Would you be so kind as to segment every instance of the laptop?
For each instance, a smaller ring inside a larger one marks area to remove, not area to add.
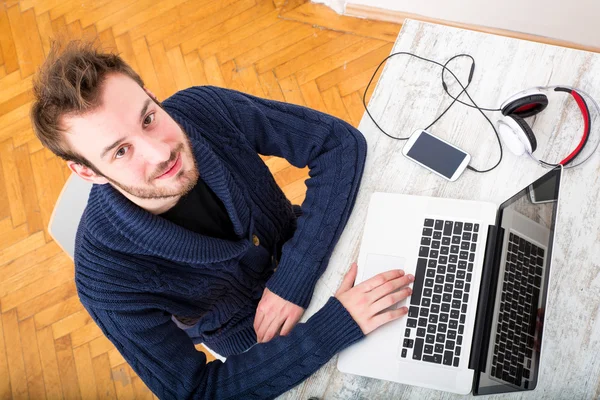
[[[490,394],[531,390],[536,387],[540,372],[544,312],[547,302],[562,166],[557,166],[497,207],[493,203],[385,193],[374,193],[371,198],[358,261],[357,283],[387,270],[399,268],[415,276],[412,295],[394,307],[408,306],[409,311],[407,316],[381,327],[341,353],[338,359],[338,369],[343,372],[461,394]]]

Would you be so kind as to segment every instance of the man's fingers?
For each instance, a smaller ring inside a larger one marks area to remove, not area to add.
[[[291,331],[297,322],[290,318],[288,318],[283,325],[281,329],[280,334],[282,336],[287,336]]]
[[[387,295],[376,301],[371,307],[372,313],[377,313],[387,308],[392,306],[405,299],[412,293],[412,289],[407,287],[400,290]]]
[[[403,275],[405,276],[388,281],[380,286],[374,289],[368,293],[370,301],[374,302],[382,298],[388,294],[398,290],[404,286],[408,285],[414,281],[414,275]]]
[[[258,329],[260,326],[265,316],[264,313],[257,308],[257,312],[256,313],[254,322],[253,327],[255,331],[257,334],[258,336]]]
[[[374,289],[378,287],[391,280],[404,276],[404,270],[391,270],[379,274],[363,282],[355,287],[362,292],[369,292]]]
[[[344,278],[340,287],[336,293],[336,295],[343,293],[348,290],[349,290],[353,287],[357,274],[357,264],[353,263],[350,268],[350,270],[345,274]]]
[[[270,324],[265,331],[263,336],[261,338],[260,342],[268,342],[278,334],[284,322],[283,320],[280,321],[274,320]]]
[[[408,307],[401,307],[401,308],[388,311],[384,312],[373,317],[370,322],[371,328],[369,332],[384,324],[400,318],[408,313]]]

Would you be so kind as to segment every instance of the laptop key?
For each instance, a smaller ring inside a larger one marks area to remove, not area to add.
[[[463,227],[463,223],[461,222],[455,222],[453,232],[456,235],[460,235],[462,232]]]
[[[473,224],[471,223],[465,223],[464,226],[464,230],[467,231],[472,231],[473,227]]]
[[[411,339],[404,339],[403,343],[403,347],[410,348],[414,347],[413,346],[413,340]]]
[[[446,351],[445,353],[444,351],[443,364],[446,365],[452,365],[453,357],[453,355],[451,351]]]
[[[406,337],[410,337],[411,330],[409,329],[411,328],[406,328],[405,330],[405,334],[404,336]]]
[[[474,233],[475,232],[479,232],[479,224],[475,224],[473,228]]]
[[[458,367],[459,365],[459,357],[455,357],[454,360],[453,365],[454,367]]]
[[[426,266],[427,264],[427,260],[423,258],[418,258],[417,263],[415,275],[415,280],[413,284],[411,299],[411,305],[419,305],[420,302],[422,289]]]
[[[444,236],[449,236],[452,234],[453,222],[451,221],[446,221],[444,225],[444,232],[443,230]]]
[[[420,316],[425,317],[427,317],[429,313],[429,309],[425,308],[421,308],[420,311]]]
[[[431,334],[427,334],[425,339],[426,343],[430,344],[434,344],[435,342],[435,336]]]
[[[418,326],[421,327],[426,327],[427,325],[427,318],[422,317],[424,318],[419,318],[418,322]],[[430,317],[431,319],[431,316]]]
[[[425,246],[420,246],[419,253],[419,257],[428,257],[429,255],[429,247]]]
[[[437,354],[432,355],[434,356],[423,355],[423,356],[422,360],[425,361],[438,364],[441,364],[442,358],[442,356]]]
[[[427,237],[422,237],[421,240],[421,245],[424,246],[429,246],[431,243],[431,238]]]
[[[423,327],[417,329],[417,337],[425,337],[426,332],[425,328],[421,328]]]
[[[444,345],[441,343],[436,343],[435,346],[435,351],[438,353],[442,353],[444,350]]]
[[[419,313],[419,308],[415,306],[410,306],[409,309],[408,316],[414,318],[418,317]]]
[[[407,350],[408,349],[404,348],[402,350],[401,356],[402,358],[406,358],[407,356]]]
[[[412,318],[408,318],[407,321],[406,326],[412,328],[416,328],[417,324],[417,320]]]
[[[422,235],[422,236],[426,236],[431,237],[433,233],[433,230],[430,228],[423,228]]]
[[[424,346],[424,353],[426,354],[430,354],[430,356],[433,352],[433,346],[428,344]]]
[[[423,339],[419,338],[418,337],[415,341],[415,344],[413,352],[413,360],[419,360],[421,359],[424,342]]]
[[[461,348],[460,346],[456,346],[454,350],[456,356],[460,356],[461,352]]]
[[[434,228],[437,230],[442,230],[444,227],[444,221],[440,220],[435,220]]]
[[[433,227],[434,225],[434,220],[432,219],[425,219],[424,224],[424,226],[429,227]]]

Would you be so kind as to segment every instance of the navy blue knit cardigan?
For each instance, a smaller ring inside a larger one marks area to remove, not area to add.
[[[308,307],[317,280],[323,272],[353,207],[366,155],[366,143],[360,132],[341,120],[306,108],[262,99],[234,91],[212,87],[193,87],[177,93],[163,103],[164,108],[184,129],[190,138],[201,177],[225,205],[239,240],[231,241],[203,236],[150,213],[133,204],[110,185],[94,185],[78,230],[75,253],[76,283],[80,300],[94,320],[144,382],[158,397],[166,399],[204,398],[209,399],[273,398],[291,388],[312,374],[336,353],[363,337],[361,330],[341,304],[333,297],[306,323],[298,324],[290,334],[250,348],[257,340],[252,326],[256,308],[265,286],[278,295],[302,307]],[[297,167],[309,166],[308,190],[299,219],[258,154],[283,157]],[[205,355],[193,346],[201,342],[228,358],[225,363],[218,361],[207,363]],[[200,319],[194,326],[180,327],[174,322],[173,315]],[[276,272],[272,261],[280,257]],[[253,243],[253,234],[259,238],[260,244]],[[282,243],[281,255],[274,254]]]

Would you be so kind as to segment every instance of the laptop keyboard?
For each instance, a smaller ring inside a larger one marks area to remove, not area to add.
[[[461,352],[466,314],[480,224],[426,218],[424,223],[408,316],[401,351],[401,357],[454,367],[458,367]]]
[[[544,258],[544,250],[514,233],[510,233],[500,305],[491,370],[491,375],[502,380],[527,389],[529,388],[529,383],[534,345],[534,336],[536,327],[537,311],[543,272]]]

